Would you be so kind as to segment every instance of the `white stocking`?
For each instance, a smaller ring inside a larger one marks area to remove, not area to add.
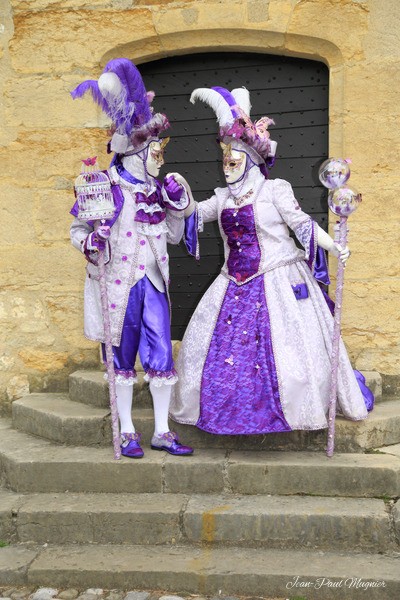
[[[131,415],[132,407],[133,385],[126,385],[116,384],[117,406],[120,423],[120,427],[121,433],[135,433],[135,428],[132,422],[132,413]]]
[[[158,387],[151,382],[151,379],[149,385],[153,400],[155,427],[154,435],[158,436],[169,431],[168,416],[171,394],[171,385],[162,385]]]

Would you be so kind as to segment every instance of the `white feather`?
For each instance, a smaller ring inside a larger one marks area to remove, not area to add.
[[[251,107],[250,98],[250,93],[246,88],[242,87],[243,88],[236,88],[231,91],[231,93],[237,103],[247,116],[250,116]]]
[[[111,72],[108,72],[101,75],[98,80],[98,83],[101,94],[105,97],[112,96],[116,97],[121,95],[123,88],[121,81],[115,73]]]
[[[135,110],[135,103],[126,101],[127,91],[118,76],[112,72],[106,72],[101,75],[98,80],[99,89],[102,95],[107,102],[109,107],[111,120],[115,122],[122,118],[125,122],[119,126],[119,133],[125,135],[127,126],[128,126]]]
[[[218,122],[220,126],[232,125],[235,122],[230,107],[223,97],[216,91],[208,88],[197,88],[191,93],[190,102],[194,104],[197,100],[201,100],[210,106],[214,111],[217,117]]]

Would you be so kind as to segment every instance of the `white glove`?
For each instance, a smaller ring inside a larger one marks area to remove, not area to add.
[[[345,265],[351,253],[347,245],[342,249],[341,245],[334,241],[332,237],[319,226],[318,227],[317,233],[318,241],[318,245],[332,254],[338,258]]]
[[[347,261],[350,256],[351,252],[348,246],[346,244],[345,248],[342,248],[340,244],[334,242],[334,246],[331,252],[333,255],[340,259],[341,262],[345,265]]]

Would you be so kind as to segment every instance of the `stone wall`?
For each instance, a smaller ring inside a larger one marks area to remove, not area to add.
[[[0,7],[0,86],[3,99],[0,109],[1,273],[0,317],[1,321],[0,388],[2,410],[7,410],[10,401],[29,390],[65,389],[68,373],[78,367],[98,366],[98,346],[84,339],[82,332],[82,292],[84,273],[82,257],[69,245],[69,209],[73,200],[72,183],[79,170],[81,155],[99,155],[101,168],[106,168],[104,119],[89,98],[73,103],[68,92],[85,78],[97,78],[107,60],[123,55],[139,63],[172,55],[209,51],[248,51],[297,56],[324,61],[330,68],[330,155],[353,158],[352,181],[363,193],[363,204],[351,218],[350,244],[354,253],[346,269],[343,334],[356,367],[392,375],[399,375],[399,303],[400,283],[398,263],[400,211],[396,158],[399,153],[399,28],[397,0],[180,0],[33,0],[2,0]]]

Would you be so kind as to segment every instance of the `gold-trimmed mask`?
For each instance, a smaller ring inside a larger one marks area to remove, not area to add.
[[[156,164],[159,169],[164,163],[164,154],[165,148],[169,141],[170,141],[170,137],[166,137],[159,141],[155,141],[150,143],[150,149],[149,147],[151,157]]]
[[[223,168],[225,176],[227,183],[233,183],[239,179],[243,175],[246,165],[246,154],[242,152],[232,149],[232,145],[221,142],[220,145],[222,149],[223,153]]]

